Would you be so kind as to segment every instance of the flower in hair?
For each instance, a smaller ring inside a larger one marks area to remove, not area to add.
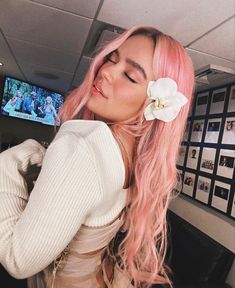
[[[152,101],[145,109],[144,114],[146,120],[150,120],[157,119],[167,122],[174,120],[180,111],[182,106],[186,104],[188,100],[184,95],[177,90],[178,88],[176,83],[173,79],[169,78],[160,78],[155,81],[151,81],[148,83],[147,94]]]

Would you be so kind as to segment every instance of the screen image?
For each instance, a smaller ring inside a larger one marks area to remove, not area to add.
[[[39,122],[43,124],[50,125],[59,125],[58,120],[56,120],[57,115],[59,111],[63,104],[64,98],[62,94],[43,88],[39,86],[6,76],[4,82],[3,93],[1,101],[0,114],[2,115],[19,118],[27,120]]]

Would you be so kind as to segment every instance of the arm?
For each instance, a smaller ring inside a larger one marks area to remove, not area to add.
[[[52,110],[54,114],[54,117],[57,117],[57,114],[55,109],[53,105],[51,105]]]
[[[76,233],[86,217],[99,200],[99,185],[94,166],[93,159],[91,159],[85,141],[71,134],[69,135],[64,135],[55,141],[50,145],[44,158],[41,172],[31,193],[26,207],[27,197],[26,186],[22,176],[25,172],[29,163],[35,162],[35,151],[24,143],[13,151],[10,150],[0,155],[0,257],[0,261],[9,273],[18,278],[26,278],[42,270],[53,261],[56,257],[67,245]],[[23,153],[21,149],[28,151]]]
[[[26,111],[31,112],[33,110],[31,104],[31,99],[27,98],[25,101],[25,111],[28,112]]]

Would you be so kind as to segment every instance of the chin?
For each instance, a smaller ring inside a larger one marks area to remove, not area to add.
[[[102,117],[98,115],[94,115],[94,120],[99,121],[106,122],[104,123],[110,122],[108,120],[103,117]]]

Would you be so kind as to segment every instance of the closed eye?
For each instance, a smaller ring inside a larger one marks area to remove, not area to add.
[[[113,53],[108,55],[107,54],[105,61],[106,62],[110,62],[114,64],[118,64],[116,63],[118,62],[113,59],[112,58]]]
[[[112,63],[116,64],[118,63],[113,60],[109,58],[109,59],[106,60]]]
[[[114,64],[117,64],[118,62],[119,61],[114,61],[116,60],[112,59],[112,56],[114,52],[112,54],[107,56],[106,58],[106,62],[110,62]],[[137,83],[137,81],[136,81],[131,77],[129,76],[127,72],[123,72],[123,74],[129,81],[133,83]]]
[[[134,79],[129,76],[125,71],[124,73],[125,77],[126,77],[133,83],[137,83]]]

